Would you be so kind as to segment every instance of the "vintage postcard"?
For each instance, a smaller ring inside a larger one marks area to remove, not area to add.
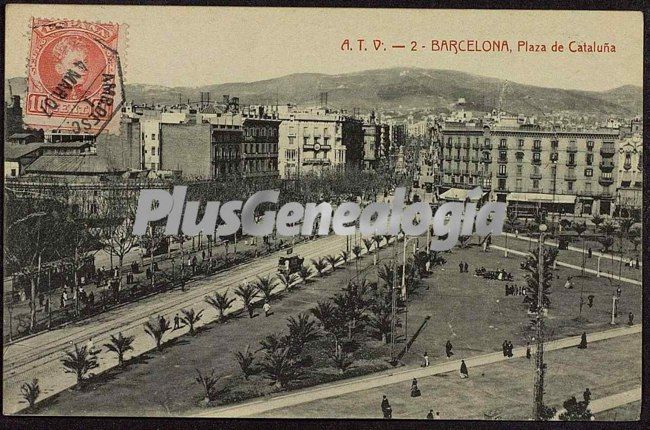
[[[490,10],[11,4],[5,10],[3,289],[3,411],[4,415],[242,418],[317,418],[397,420],[638,421],[642,415],[643,131],[643,13],[631,11]]]

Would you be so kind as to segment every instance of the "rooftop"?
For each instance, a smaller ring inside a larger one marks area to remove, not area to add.
[[[35,151],[45,144],[41,142],[35,142],[27,144],[20,144],[5,142],[4,149],[4,159],[7,161],[14,161]]]
[[[26,168],[26,173],[40,173],[63,174],[93,174],[112,173],[116,170],[111,168],[105,159],[95,154],[82,154],[77,155],[43,155]]]

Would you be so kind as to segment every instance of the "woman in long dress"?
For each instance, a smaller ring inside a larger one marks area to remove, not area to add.
[[[461,360],[460,372],[460,376],[462,379],[467,378],[468,378],[468,370],[464,360]]]

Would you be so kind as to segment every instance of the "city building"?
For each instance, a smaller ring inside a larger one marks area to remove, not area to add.
[[[616,182],[616,206],[615,215],[620,216],[634,216],[640,220],[643,201],[643,141],[641,133],[637,131],[626,135],[619,141],[614,163],[617,169]]]
[[[522,214],[531,214],[540,209],[550,212],[588,216],[594,214],[609,215],[613,214],[615,193],[615,154],[619,131],[614,129],[601,129],[577,131],[563,130],[558,131],[542,129],[537,125],[527,123],[514,116],[507,125],[478,121],[463,123],[440,122],[435,126],[440,153],[441,183],[443,192],[450,188],[472,188],[479,185],[490,192],[490,200],[505,201]]]
[[[342,113],[335,112],[325,108],[300,110],[295,109],[280,114],[281,123],[279,128],[278,165],[279,173],[282,178],[288,178],[307,173],[316,173],[328,170],[340,170],[348,167],[361,168],[364,157],[364,132],[362,121]]]
[[[17,177],[24,174],[26,168],[38,158],[41,154],[40,149],[43,144],[42,142],[37,142],[25,144],[20,144],[5,142],[4,149],[4,174],[5,178],[10,177]]]

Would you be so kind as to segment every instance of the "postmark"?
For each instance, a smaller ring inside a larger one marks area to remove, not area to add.
[[[89,22],[74,20],[32,18],[31,37],[28,64],[28,79],[23,122],[30,127],[84,134],[98,134],[103,131],[118,131],[120,126],[113,119],[119,111],[124,101],[124,89],[120,49],[123,45],[124,29],[120,24]]]

